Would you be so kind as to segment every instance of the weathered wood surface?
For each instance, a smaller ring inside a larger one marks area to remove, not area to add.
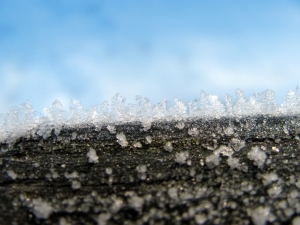
[[[1,143],[0,158],[0,224],[173,224],[290,224],[300,213],[300,166],[300,143],[299,139],[300,117],[274,117],[258,116],[237,120],[228,118],[209,120],[202,119],[185,121],[182,129],[177,122],[158,122],[153,124],[149,130],[145,131],[140,123],[116,125],[116,133],[110,133],[106,126],[97,127],[93,126],[69,127],[63,128],[57,137],[54,133],[45,140],[41,137],[20,138],[11,148],[5,143]],[[238,168],[231,168],[228,163],[228,155],[220,154],[220,162],[210,164],[207,157],[217,152],[222,147],[233,152],[232,157],[239,160]],[[267,155],[262,166],[254,165],[248,154],[255,146]],[[128,145],[122,147],[115,136],[121,133],[125,134]],[[87,153],[94,148],[98,157],[98,162],[90,162]],[[277,177],[268,183],[265,174],[275,173]],[[188,151],[188,157],[183,158],[178,153],[186,154]],[[262,221],[257,221],[257,214]],[[168,147],[171,142],[172,150]]]

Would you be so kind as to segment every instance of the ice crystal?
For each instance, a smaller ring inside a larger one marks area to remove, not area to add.
[[[57,100],[54,101],[51,107],[42,109],[42,113],[36,113],[29,102],[25,102],[18,107],[13,107],[5,114],[1,115],[0,126],[0,142],[10,144],[14,144],[19,137],[40,136],[47,139],[53,132],[58,135],[63,126],[74,126],[82,124],[94,124],[101,128],[101,124],[105,125],[111,134],[116,134],[115,124],[134,122],[138,121],[142,124],[144,131],[149,130],[154,122],[162,120],[169,121],[174,120],[178,121],[176,125],[177,129],[183,129],[185,126],[184,120],[191,118],[216,118],[225,117],[240,118],[245,116],[264,115],[280,116],[289,115],[300,115],[300,98],[296,91],[289,91],[281,105],[276,104],[275,99],[275,94],[272,90],[267,90],[261,93],[256,93],[247,99],[244,92],[238,88],[235,101],[230,95],[225,95],[224,103],[216,96],[210,95],[202,91],[197,99],[191,101],[186,105],[176,97],[172,103],[164,99],[156,105],[152,105],[148,99],[137,95],[136,104],[127,104],[125,99],[119,93],[113,97],[111,103],[105,102],[98,106],[85,110],[78,100],[71,100],[68,112],[64,109],[61,103]],[[201,132],[196,128],[190,127],[187,132],[192,136],[196,136]],[[225,133],[230,136],[234,134],[234,127],[230,125],[225,128]],[[126,147],[127,143],[126,139],[122,138],[121,135],[119,141],[122,147]],[[72,133],[72,139],[76,139],[78,134]]]

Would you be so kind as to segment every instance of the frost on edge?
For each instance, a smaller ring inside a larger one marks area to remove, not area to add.
[[[184,125],[183,120],[191,118],[202,118],[241,117],[245,116],[264,115],[282,116],[287,115],[300,115],[300,98],[295,91],[289,91],[285,97],[284,102],[280,105],[275,104],[275,93],[271,90],[267,90],[260,93],[256,93],[248,99],[245,98],[245,93],[241,90],[237,89],[235,102],[229,95],[225,95],[225,100],[223,104],[216,96],[210,95],[202,91],[200,96],[186,105],[175,97],[173,104],[163,99],[157,105],[152,105],[148,99],[137,96],[136,100],[136,104],[126,104],[126,99],[117,93],[112,99],[111,104],[105,102],[98,106],[85,110],[79,101],[71,99],[69,111],[65,110],[58,100],[53,101],[52,107],[44,108],[41,113],[35,112],[32,106],[28,101],[22,104],[18,107],[12,107],[7,114],[1,114],[0,127],[0,142],[9,144],[13,144],[20,137],[26,137],[38,135],[46,138],[50,136],[53,131],[57,136],[63,126],[74,126],[82,124],[110,124],[106,126],[111,134],[117,133],[113,124],[140,121],[146,131],[151,128],[153,122],[162,120],[169,121],[174,120],[179,121],[176,126],[179,129],[183,129]],[[191,127],[188,132],[192,136],[197,136],[199,131]],[[226,131],[229,135],[233,132],[232,128],[228,127]],[[75,133],[73,138],[77,138]]]

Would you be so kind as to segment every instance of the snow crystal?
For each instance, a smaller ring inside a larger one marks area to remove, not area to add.
[[[142,122],[143,130],[146,131],[150,129],[152,124],[152,119],[143,119]]]
[[[216,154],[221,154],[225,156],[231,156],[233,153],[233,149],[230,147],[223,145],[221,145],[218,149],[213,152]]]
[[[263,179],[263,182],[264,186],[271,184],[273,182],[278,180],[278,175],[274,172],[273,172],[266,174],[262,175]]]
[[[62,216],[59,220],[59,225],[72,225],[66,221],[68,220],[63,217]]]
[[[142,146],[143,145],[139,142],[136,142],[132,145],[136,148],[141,148]]]
[[[192,128],[188,130],[188,134],[192,136],[196,136],[200,133],[199,132],[197,128]]]
[[[116,136],[118,140],[117,141],[122,147],[126,147],[128,144],[127,139],[126,141],[126,137],[124,133],[118,133]]]
[[[207,219],[206,215],[204,214],[196,214],[195,216],[195,220],[196,224],[200,225],[203,224],[204,224]]]
[[[277,147],[273,146],[271,149],[273,150],[271,151],[278,152],[281,150]]]
[[[248,153],[248,157],[249,159],[254,161],[254,165],[255,163],[258,167],[262,167],[263,166],[265,161],[267,157],[266,153],[262,151],[261,151],[259,147],[255,146],[256,147],[252,147],[250,152]]]
[[[105,169],[105,173],[108,175],[111,175],[113,171],[112,168],[109,167]]]
[[[245,145],[245,141],[241,140],[238,138],[233,138],[232,140],[231,138],[230,144],[232,148],[236,151],[238,151],[245,147],[246,143]]]
[[[99,159],[99,158],[96,153],[96,150],[95,149],[90,147],[88,152],[87,155],[89,163],[98,163]]]
[[[168,189],[168,194],[170,198],[177,200],[178,198],[178,189],[176,187],[172,187]]]
[[[175,125],[178,129],[182,130],[185,126],[184,122],[179,122]]]
[[[175,161],[180,164],[185,164],[187,160],[189,157],[189,153],[188,151],[184,151],[182,152],[176,153],[175,157]]]
[[[53,210],[51,205],[47,202],[42,200],[43,199],[37,198],[39,199],[33,199],[32,203],[33,205],[33,212],[36,217],[42,219],[47,219],[49,217]]]
[[[146,138],[145,138],[148,144],[151,144],[152,140],[151,136],[146,136]]]
[[[144,203],[144,199],[141,197],[136,196],[132,196],[128,201],[130,206],[134,208],[138,211],[140,211],[142,208]]]
[[[208,167],[211,169],[220,164],[220,159],[219,154],[214,154],[207,156],[205,160]]]
[[[268,194],[271,198],[275,198],[279,196],[280,195],[282,191],[282,187],[277,185],[273,185],[272,187],[267,190]]]
[[[107,125],[107,128],[111,134],[115,134],[116,133],[116,129],[115,126],[111,125]]]
[[[227,162],[231,169],[238,169],[240,166],[239,159],[234,157],[229,157],[227,160]]]
[[[65,172],[65,174],[64,174],[67,179],[75,179],[79,177],[78,174],[78,172],[77,171],[73,171],[72,173]]]
[[[12,170],[8,170],[7,173],[7,174],[11,179],[15,180],[16,179],[18,175]]]
[[[164,149],[169,152],[172,152],[173,148],[173,147],[172,143],[168,141],[169,142],[166,142],[165,146],[164,144]]]
[[[300,216],[297,216],[293,219],[292,224],[293,225],[300,225]]]
[[[234,128],[230,126],[225,129],[225,134],[230,136],[231,135],[235,134],[234,133]]]
[[[76,190],[81,188],[81,183],[79,181],[75,180],[71,182],[73,183],[71,184],[72,188],[72,189]]]
[[[98,215],[97,220],[97,224],[100,225],[106,225],[108,220],[111,218],[111,214],[109,213],[102,213]]]
[[[147,166],[145,165],[138,165],[140,166],[136,166],[138,167],[136,168],[139,173],[145,173],[147,170]]]
[[[77,134],[78,133],[74,132],[73,131],[71,139],[74,140],[76,139],[77,135]]]
[[[270,209],[266,207],[259,206],[259,207],[255,209],[251,212],[251,216],[252,222],[256,225],[265,225],[268,219],[269,213],[270,213]]]

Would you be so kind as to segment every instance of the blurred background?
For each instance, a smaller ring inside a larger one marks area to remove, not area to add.
[[[247,97],[270,88],[276,92],[276,101],[281,104],[288,90],[295,90],[300,81],[300,2],[296,0],[236,1],[213,0],[209,1],[192,0],[188,1],[174,0],[113,0],[109,1],[89,0],[58,0],[44,1],[32,0],[20,1],[14,0],[8,1],[0,0],[0,113],[5,113],[11,107],[29,100],[37,112],[48,106],[56,99],[60,100],[67,110],[71,98],[79,100],[85,108],[97,105],[119,93],[133,104],[136,94],[149,98],[154,105],[164,98],[172,101],[175,96],[186,103],[198,97],[201,90],[213,95],[217,95],[222,102],[224,94],[235,96],[236,87],[244,90]]]

